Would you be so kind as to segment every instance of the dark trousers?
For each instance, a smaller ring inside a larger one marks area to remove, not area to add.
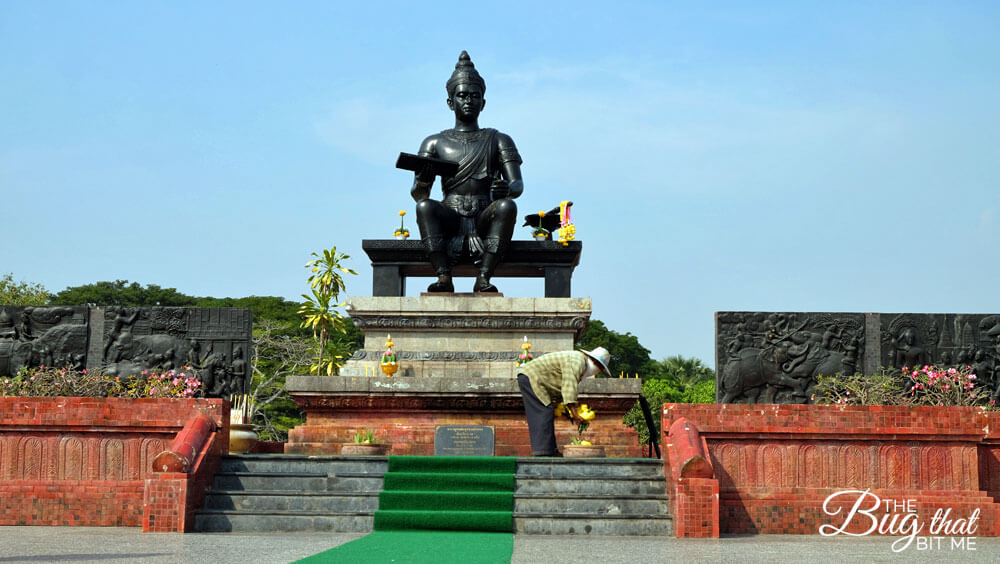
[[[528,377],[523,374],[518,374],[517,378],[524,405],[533,456],[553,456],[558,455],[554,430],[554,403],[548,406],[543,405],[533,391]]]

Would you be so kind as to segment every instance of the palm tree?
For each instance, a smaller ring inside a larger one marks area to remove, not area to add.
[[[684,357],[680,355],[674,355],[661,361],[662,369],[665,377],[673,381],[679,389],[684,390],[704,381],[714,380],[715,376],[714,371],[710,368],[704,365],[700,359],[692,357]]]

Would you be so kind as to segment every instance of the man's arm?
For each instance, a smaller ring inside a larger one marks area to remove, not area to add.
[[[508,135],[497,132],[497,140],[500,156],[503,179],[507,180],[509,193],[507,197],[516,198],[520,196],[523,192],[523,181],[520,166],[522,162],[521,158],[513,141]]]
[[[415,179],[411,189],[411,197],[418,202],[429,198],[435,176],[429,167],[425,167],[423,170],[415,173]],[[423,157],[432,157],[437,158],[436,144],[437,138],[436,134],[428,137],[423,141],[417,154]]]

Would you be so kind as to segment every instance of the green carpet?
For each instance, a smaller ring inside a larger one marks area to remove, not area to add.
[[[510,563],[513,549],[513,496],[516,459],[512,457],[389,456],[383,490],[379,496],[379,508],[374,515],[374,533],[302,560],[306,563],[341,563],[364,564],[401,563],[445,563],[479,564]]]
[[[428,531],[412,531],[376,531],[364,537],[298,561],[307,564],[510,564],[513,551],[513,533],[499,533]]]
[[[517,459],[510,457],[390,456],[377,511],[374,517],[374,530],[400,530],[411,529],[434,530],[458,530],[488,532],[512,532],[513,490]]]

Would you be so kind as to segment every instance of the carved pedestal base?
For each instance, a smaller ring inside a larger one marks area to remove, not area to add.
[[[388,333],[392,335],[399,364],[396,377],[516,378],[516,363],[525,336],[532,345],[531,353],[536,357],[544,353],[572,349],[576,337],[585,329],[591,314],[591,300],[587,298],[513,298],[478,296],[449,295],[413,297],[352,297],[347,299],[347,309],[354,323],[365,335],[365,345],[340,369],[341,376],[369,376],[382,374],[379,365]]]
[[[437,425],[486,425],[495,428],[494,456],[530,456],[531,450],[522,400],[515,379],[482,378],[317,377],[311,376],[292,376],[286,383],[288,390],[307,415],[307,423],[291,430],[285,452],[299,454],[338,454],[343,443],[350,442],[359,429],[373,430],[379,443],[391,446],[391,453],[398,455],[432,455],[434,451],[434,436]],[[588,439],[603,446],[610,457],[640,457],[644,454],[634,430],[621,424],[623,415],[636,402],[641,386],[639,379],[590,379],[581,382],[581,402],[589,404],[598,414],[587,431]],[[569,422],[556,421],[557,444],[567,444],[577,431]]]

